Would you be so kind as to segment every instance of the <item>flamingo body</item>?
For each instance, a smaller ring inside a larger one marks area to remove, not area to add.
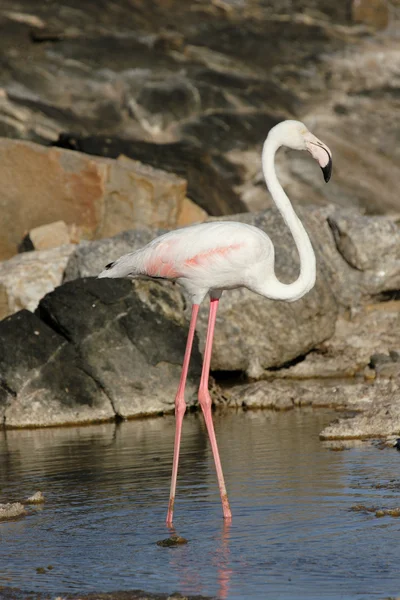
[[[297,150],[307,150],[320,165],[326,182],[330,179],[332,163],[330,150],[300,122],[288,120],[278,124],[270,131],[264,145],[262,155],[262,168],[271,196],[293,236],[300,257],[300,274],[293,283],[285,284],[277,279],[274,269],[274,247],[270,239],[262,230],[246,224],[230,221],[198,224],[164,234],[137,251],[125,255],[108,265],[99,277],[125,277],[134,278],[142,276],[175,280],[185,288],[192,300],[192,313],[179,386],[175,399],[176,425],[170,495],[166,524],[172,525],[183,418],[186,408],[184,393],[199,307],[206,295],[210,294],[210,306],[208,326],[198,398],[203,412],[216,467],[224,518],[231,519],[231,514],[211,414],[211,401],[208,386],[212,346],[218,303],[223,290],[245,287],[268,298],[292,302],[304,296],[315,284],[316,272],[315,256],[309,237],[291,204],[276,175],[274,161],[275,155],[280,146],[284,145]]]
[[[144,276],[176,280],[191,296],[193,304],[200,304],[207,294],[217,299],[223,290],[244,287],[257,292],[257,282],[266,279],[268,272],[273,272],[274,262],[274,247],[268,235],[258,228],[242,223],[225,221],[199,224],[169,232],[157,238],[141,249],[123,256],[109,266],[99,277],[124,277],[133,278]]]

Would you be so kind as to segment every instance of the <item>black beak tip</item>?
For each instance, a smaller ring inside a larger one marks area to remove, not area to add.
[[[330,156],[329,159],[329,160],[326,166],[325,167],[321,167],[323,173],[324,179],[326,183],[329,182],[330,179],[332,174],[332,160]]]

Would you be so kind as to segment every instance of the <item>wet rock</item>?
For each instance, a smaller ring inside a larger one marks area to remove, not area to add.
[[[13,503],[0,504],[0,521],[3,520],[18,518],[18,517],[25,516],[27,513],[23,505],[18,502]]]
[[[349,381],[336,382],[312,380],[298,381],[285,381],[271,379],[243,385],[239,385],[225,391],[228,401],[228,406],[250,408],[266,408],[278,410],[289,410],[295,407],[304,406],[337,408],[342,410],[363,411],[373,403],[376,393],[388,389],[381,385],[356,383]]]
[[[41,298],[56,287],[61,284],[68,261],[75,248],[71,243],[53,249],[21,253],[6,261],[0,262],[0,290],[3,290],[1,299],[0,319],[24,308],[31,311],[35,310]]]
[[[47,296],[40,302],[37,313],[41,319],[66,339],[82,360],[84,370],[104,392],[110,400],[115,414],[125,417],[153,414],[173,410],[175,396],[179,381],[186,341],[188,324],[183,316],[183,297],[176,288],[151,281],[131,282],[127,280],[110,280],[84,279],[66,283]],[[195,343],[191,360],[186,399],[189,404],[195,402],[201,360]]]
[[[376,518],[380,518],[386,516],[396,517],[400,517],[400,508],[392,508],[392,509],[373,507],[375,506],[369,507],[365,506],[360,504],[361,505],[356,505],[352,506],[350,510],[356,512],[361,512],[365,514],[374,513]]]
[[[398,383],[393,381],[381,388],[376,388],[376,394],[373,402],[363,413],[347,418],[342,418],[326,427],[320,434],[321,439],[343,439],[377,437],[384,437],[396,435],[400,434],[400,411],[399,388]]]
[[[4,426],[9,427],[47,426],[74,423],[92,422],[112,419],[115,415],[110,401],[100,386],[88,373],[85,365],[75,348],[31,312],[23,310],[0,322],[0,415]]]
[[[45,502],[45,498],[42,492],[40,491],[38,491],[28,498],[27,497],[26,503],[33,504],[41,504]]]
[[[161,540],[157,541],[157,545],[163,547],[174,547],[180,545],[187,544],[188,540],[180,536],[176,535],[173,535],[168,538]]]
[[[28,142],[0,139],[0,181],[2,185],[3,202],[7,209],[1,212],[0,223],[4,235],[0,241],[0,257],[7,258],[14,254],[24,233],[32,228],[60,219],[69,224],[77,224],[89,238],[107,237],[127,228],[148,225],[163,227],[175,227],[178,223],[186,192],[186,182],[175,176],[123,157],[117,160],[88,157],[79,153],[56,148],[50,149]],[[11,179],[14,183],[11,187],[5,183]]]

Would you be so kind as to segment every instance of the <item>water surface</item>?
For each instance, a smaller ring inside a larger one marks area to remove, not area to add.
[[[210,595],[234,600],[261,599],[366,599],[397,595],[400,590],[399,552],[400,520],[390,517],[378,518],[349,510],[354,504],[392,508],[400,505],[400,454],[391,448],[380,449],[365,444],[342,452],[331,452],[318,438],[319,431],[333,418],[331,412],[302,409],[285,413],[269,411],[215,414],[216,431],[233,514],[232,526],[224,525],[213,464],[201,415],[191,414],[185,418],[175,514],[175,532],[189,540],[187,545],[174,548],[160,548],[155,542],[170,535],[164,523],[167,508],[174,430],[174,417],[168,417],[86,427],[1,432],[0,437],[0,501],[22,500],[40,489],[48,499],[43,507],[32,507],[27,518],[0,524],[0,585],[54,594],[141,589],[151,592],[174,592]]]

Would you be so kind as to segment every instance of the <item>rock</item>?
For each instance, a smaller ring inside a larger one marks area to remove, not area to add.
[[[38,491],[28,498],[27,497],[26,503],[33,504],[41,504],[45,502],[45,498],[42,492],[40,491]]]
[[[116,157],[124,155],[151,165],[157,169],[161,168],[185,178],[188,183],[188,194],[191,199],[208,213],[212,215],[223,215],[243,211],[245,206],[233,189],[237,169],[221,156],[214,160],[210,152],[200,147],[198,143],[192,140],[166,143],[156,143],[152,142],[122,139],[110,136],[89,136],[85,137],[71,134],[63,133],[54,144],[59,147],[75,149],[92,155],[108,157]]]
[[[204,210],[188,198],[185,198],[183,202],[181,210],[178,216],[177,227],[184,227],[188,225],[196,223],[205,221],[208,216],[205,210]]]
[[[187,544],[188,540],[187,539],[177,535],[172,535],[170,537],[156,542],[158,546],[165,547],[174,547],[180,545]]]
[[[19,427],[48,426],[77,423],[93,422],[112,419],[115,415],[110,401],[102,389],[88,373],[85,364],[74,347],[36,316],[27,310],[23,310],[0,322],[0,414],[4,427]]]
[[[62,285],[43,298],[35,314],[23,310],[0,322],[0,417],[6,427],[28,427],[104,421],[119,416],[124,418],[172,411],[180,377],[182,361],[186,344],[188,325],[183,315],[184,300],[177,288],[150,281],[132,282],[125,280],[80,279]],[[195,341],[189,373],[186,398],[189,405],[197,402],[197,387],[200,374],[201,358]]]
[[[400,434],[400,411],[399,388],[398,382],[392,381],[375,389],[376,393],[372,404],[366,408],[364,412],[350,418],[342,418],[324,428],[320,435],[321,439],[344,439],[392,436]]]
[[[25,247],[28,246],[27,250],[44,250],[61,246],[66,244],[70,244],[71,241],[69,229],[64,221],[56,221],[58,222],[51,223],[34,228],[26,235],[22,243]]]
[[[66,283],[44,298],[39,305],[37,312],[41,319],[52,327],[68,340],[83,361],[85,370],[110,399],[115,413],[124,418],[172,411],[179,382],[187,335],[188,325],[183,316],[184,299],[176,288],[151,281],[131,282],[127,280],[108,280],[84,279]],[[195,342],[192,356],[186,395],[186,402],[192,403],[197,401],[196,392],[200,370],[201,359]]]
[[[386,26],[389,12],[387,0],[356,0],[347,2],[304,0],[283,3],[278,0],[261,0],[185,3],[135,0],[135,11],[128,0],[120,0],[116,9],[102,12],[101,23],[91,4],[60,14],[50,2],[33,13],[30,1],[20,0],[17,9],[13,0],[3,0],[0,18],[0,50],[5,62],[0,79],[0,135],[42,142],[68,143],[89,153],[107,156],[114,149],[135,158],[187,178],[190,198],[212,215],[232,214],[250,207],[247,199],[257,197],[257,209],[267,208],[269,200],[243,162],[230,161],[230,152],[258,152],[272,120],[284,117],[301,118],[334,150],[335,176],[331,186],[320,187],[308,156],[281,158],[282,171],[286,173],[289,195],[304,204],[333,202],[343,206],[357,206],[378,213],[397,210],[397,180],[393,162],[398,160],[397,90],[398,86],[398,9],[390,3],[390,25],[384,33],[375,34],[371,28]]]
[[[178,223],[186,192],[186,182],[175,176],[125,158],[116,160],[88,157],[82,154],[55,148],[48,149],[33,143],[4,139],[0,140],[0,183],[3,182],[2,188],[3,202],[8,210],[1,212],[0,225],[4,234],[0,242],[0,257],[7,258],[14,254],[24,232],[43,224],[61,219],[68,224],[78,224],[89,238],[107,237],[127,228],[148,225],[162,227],[175,227]]]
[[[362,23],[377,29],[384,29],[387,27],[389,20],[389,6],[387,0],[352,0],[352,20],[357,23]]]
[[[381,393],[386,387],[380,384],[367,384],[355,383],[348,381],[336,382],[312,380],[292,381],[273,380],[267,381],[261,381],[245,385],[239,385],[225,391],[228,398],[228,406],[251,408],[266,408],[278,410],[289,410],[295,407],[302,407],[307,406],[337,408],[343,410],[361,411],[372,405],[378,388]]]
[[[52,249],[22,253],[6,261],[0,263],[0,319],[23,308],[31,311],[35,310],[41,298],[56,287],[61,284],[68,261],[75,248],[73,244],[69,244]]]
[[[351,310],[350,315],[342,314],[338,318],[334,335],[309,353],[303,361],[286,369],[282,369],[273,376],[288,378],[322,378],[331,377],[340,378],[366,374],[370,378],[374,378],[377,374],[381,377],[397,377],[399,370],[399,362],[391,360],[385,371],[381,366],[377,369],[375,364],[371,364],[371,356],[378,354],[387,354],[397,350],[399,345],[400,309],[400,302],[395,301],[368,305]],[[371,365],[373,369],[372,373],[367,372]]]
[[[90,242],[85,241],[76,246],[69,260],[65,270],[64,281],[67,282],[78,278],[89,277],[95,277],[104,269],[105,265],[122,255],[140,248],[148,243],[159,234],[158,230],[147,228],[143,228],[135,230],[129,230],[121,233],[111,238]]]
[[[7,290],[5,286],[1,283],[0,284],[0,320],[1,320],[10,314],[10,310],[9,305]]]
[[[2,520],[13,519],[18,517],[25,516],[27,513],[23,505],[18,502],[10,503],[0,504],[0,521]]]
[[[380,216],[371,217],[355,214],[354,211],[348,212],[340,211],[328,218],[333,232],[338,250],[349,264],[363,273],[360,283],[366,293],[373,295],[384,291],[398,289],[400,285],[400,229],[395,221],[391,218]]]

